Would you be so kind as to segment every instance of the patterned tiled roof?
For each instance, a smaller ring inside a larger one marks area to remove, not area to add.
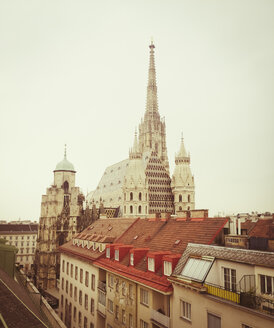
[[[186,249],[178,263],[174,271],[173,275],[179,275],[181,272],[187,260],[191,255],[202,256],[211,256],[220,259],[242,263],[254,265],[270,267],[274,267],[274,252],[265,252],[252,250],[240,249],[226,247],[216,246],[197,244],[188,244]]]
[[[13,233],[17,232],[16,233],[20,232],[24,233],[26,232],[37,233],[38,229],[38,224],[0,224],[0,232]]]

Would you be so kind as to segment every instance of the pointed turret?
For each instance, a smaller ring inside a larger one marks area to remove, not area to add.
[[[194,178],[191,172],[190,165],[190,157],[187,153],[184,144],[184,139],[182,134],[180,148],[178,152],[175,157],[175,167],[172,179],[171,185],[174,198],[175,212],[177,213],[183,210],[191,210],[195,208],[195,191]]]
[[[141,159],[142,157],[142,155],[140,151],[139,152],[139,148],[137,136],[137,132],[135,129],[135,134],[133,147],[130,149],[129,156],[130,159],[137,159],[137,158]]]

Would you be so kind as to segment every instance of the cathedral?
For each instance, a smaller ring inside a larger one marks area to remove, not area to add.
[[[98,208],[103,204],[104,208],[117,209],[120,217],[144,217],[150,214],[163,213],[178,214],[178,212],[195,209],[195,191],[194,178],[191,172],[190,165],[190,157],[185,150],[183,138],[181,140],[179,151],[176,155],[175,160],[175,167],[172,177],[169,171],[169,163],[167,154],[166,137],[166,128],[164,119],[160,117],[158,107],[155,62],[154,54],[155,46],[152,41],[149,46],[150,52],[146,107],[145,114],[139,125],[139,133],[135,132],[134,142],[129,154],[129,158],[107,167],[95,191],[91,192],[88,196],[89,204]]]

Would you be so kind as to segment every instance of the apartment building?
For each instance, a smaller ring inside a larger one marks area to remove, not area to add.
[[[105,248],[107,244],[112,243],[132,225],[135,223],[136,219],[101,219],[96,221],[81,233],[77,235],[69,242],[63,245],[59,249],[61,254],[61,258],[59,298],[59,315],[62,321],[69,327],[74,328],[78,327],[91,328],[100,326],[100,317],[97,316],[97,308],[98,290],[104,288],[98,281],[103,281],[98,268],[93,265],[94,261],[104,255]]]
[[[34,261],[36,245],[37,238],[38,224],[33,223],[29,224],[14,224],[8,223],[10,224],[0,224],[0,238],[6,239],[8,244],[14,246],[18,249],[16,256],[16,261],[23,269],[26,273],[30,272]]]
[[[173,286],[173,294],[171,300],[171,314],[173,327],[191,327],[220,328],[231,327],[248,328],[273,327],[274,321],[274,253],[207,245],[189,243],[169,280]]]

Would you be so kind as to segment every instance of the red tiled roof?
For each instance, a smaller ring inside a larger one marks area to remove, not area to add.
[[[250,237],[260,237],[265,238],[274,239],[274,219],[259,219],[256,224],[255,226],[249,234]]]

